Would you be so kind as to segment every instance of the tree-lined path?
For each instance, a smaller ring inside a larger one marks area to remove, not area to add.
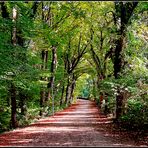
[[[109,131],[106,131],[105,127],[107,127],[107,125],[111,124],[111,118],[108,118],[101,114],[101,113],[95,103],[95,102],[87,100],[78,99],[77,103],[73,104],[68,108],[62,111],[58,112],[53,116],[50,116],[43,119],[41,119],[34,123],[26,127],[22,128],[18,128],[12,131],[8,132],[6,132],[0,135],[0,146],[114,146],[112,147],[121,146],[134,146],[143,145],[144,147],[144,144],[140,143],[136,140],[135,141],[126,136],[126,138],[120,135],[113,133],[109,133]]]
[[[98,145],[111,146],[146,145],[148,140],[140,140],[148,134],[148,51],[148,39],[147,24],[148,20],[147,13],[148,3],[137,1],[94,1],[90,2],[76,1],[59,1],[55,2],[47,1],[1,1],[0,4],[0,133],[1,141],[0,145],[17,145],[61,145],[65,146],[76,145],[84,145],[93,146]],[[97,105],[90,101],[84,100],[78,100],[76,99],[88,98],[95,101]],[[114,123],[109,123],[112,119],[106,118],[112,116]],[[7,132],[13,129],[17,130],[12,132]],[[56,114],[52,116],[53,109]],[[101,114],[105,113],[106,117]],[[27,128],[17,129],[21,127]],[[33,123],[37,120],[39,122]],[[74,105],[77,100],[78,102]]]

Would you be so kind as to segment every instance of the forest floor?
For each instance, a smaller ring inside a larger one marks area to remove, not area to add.
[[[138,135],[133,132],[122,131],[115,128],[112,122],[111,118],[107,117],[99,111],[94,101],[84,100],[79,99],[76,104],[71,105],[71,106],[64,110],[56,113],[54,116],[50,116],[43,119],[40,119],[36,122],[28,126],[22,128],[18,128],[12,131],[6,132],[0,134],[0,147],[9,146],[47,146],[52,146],[57,147],[68,146],[66,147],[75,146],[88,146],[95,147],[93,146],[102,147],[108,146],[111,147],[138,147],[136,146],[147,147],[148,145],[148,137],[138,137]]]

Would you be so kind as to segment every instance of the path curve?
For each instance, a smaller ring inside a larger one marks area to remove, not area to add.
[[[135,141],[127,140],[121,140],[121,138],[116,138],[106,133],[101,131],[101,125],[107,124],[112,121],[111,120],[110,118],[106,118],[105,116],[100,114],[95,102],[87,100],[78,99],[77,103],[72,105],[68,108],[55,114],[54,116],[47,117],[43,119],[41,119],[34,123],[26,127],[22,128],[18,128],[12,131],[6,132],[0,135],[0,146],[111,146],[116,147],[123,146],[127,147],[131,146],[135,147],[136,145]]]

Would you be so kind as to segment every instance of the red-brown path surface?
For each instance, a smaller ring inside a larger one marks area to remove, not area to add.
[[[47,117],[43,119],[38,120],[37,122],[23,128],[16,128],[18,129],[12,131],[6,132],[0,135],[0,146],[56,146],[54,147],[61,146],[100,146],[110,146],[114,147],[118,146],[136,146],[140,145],[135,141],[137,140],[132,140],[128,138],[124,138],[117,134],[110,134],[110,133],[106,131],[105,132],[103,127],[108,124],[111,120],[100,114],[100,113],[96,105],[93,101],[79,99],[76,104],[74,104],[68,108],[55,114],[54,116]],[[147,145],[142,145],[145,146]]]

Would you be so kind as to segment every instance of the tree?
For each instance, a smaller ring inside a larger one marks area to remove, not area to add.
[[[125,3],[121,2],[117,3],[115,2],[116,15],[117,19],[115,20],[120,20],[119,28],[118,33],[119,31],[119,39],[116,40],[115,54],[114,57],[114,75],[115,79],[118,79],[119,77],[119,72],[120,72],[122,67],[124,63],[122,62],[124,61],[122,57],[122,51],[125,46],[125,39],[127,27],[128,24],[129,26],[129,21],[132,15],[134,10],[136,7],[138,3],[139,2],[129,2]],[[118,94],[116,98],[116,119],[118,120],[121,115],[122,111],[122,108],[123,96],[120,91],[120,89],[119,88],[117,92]]]

